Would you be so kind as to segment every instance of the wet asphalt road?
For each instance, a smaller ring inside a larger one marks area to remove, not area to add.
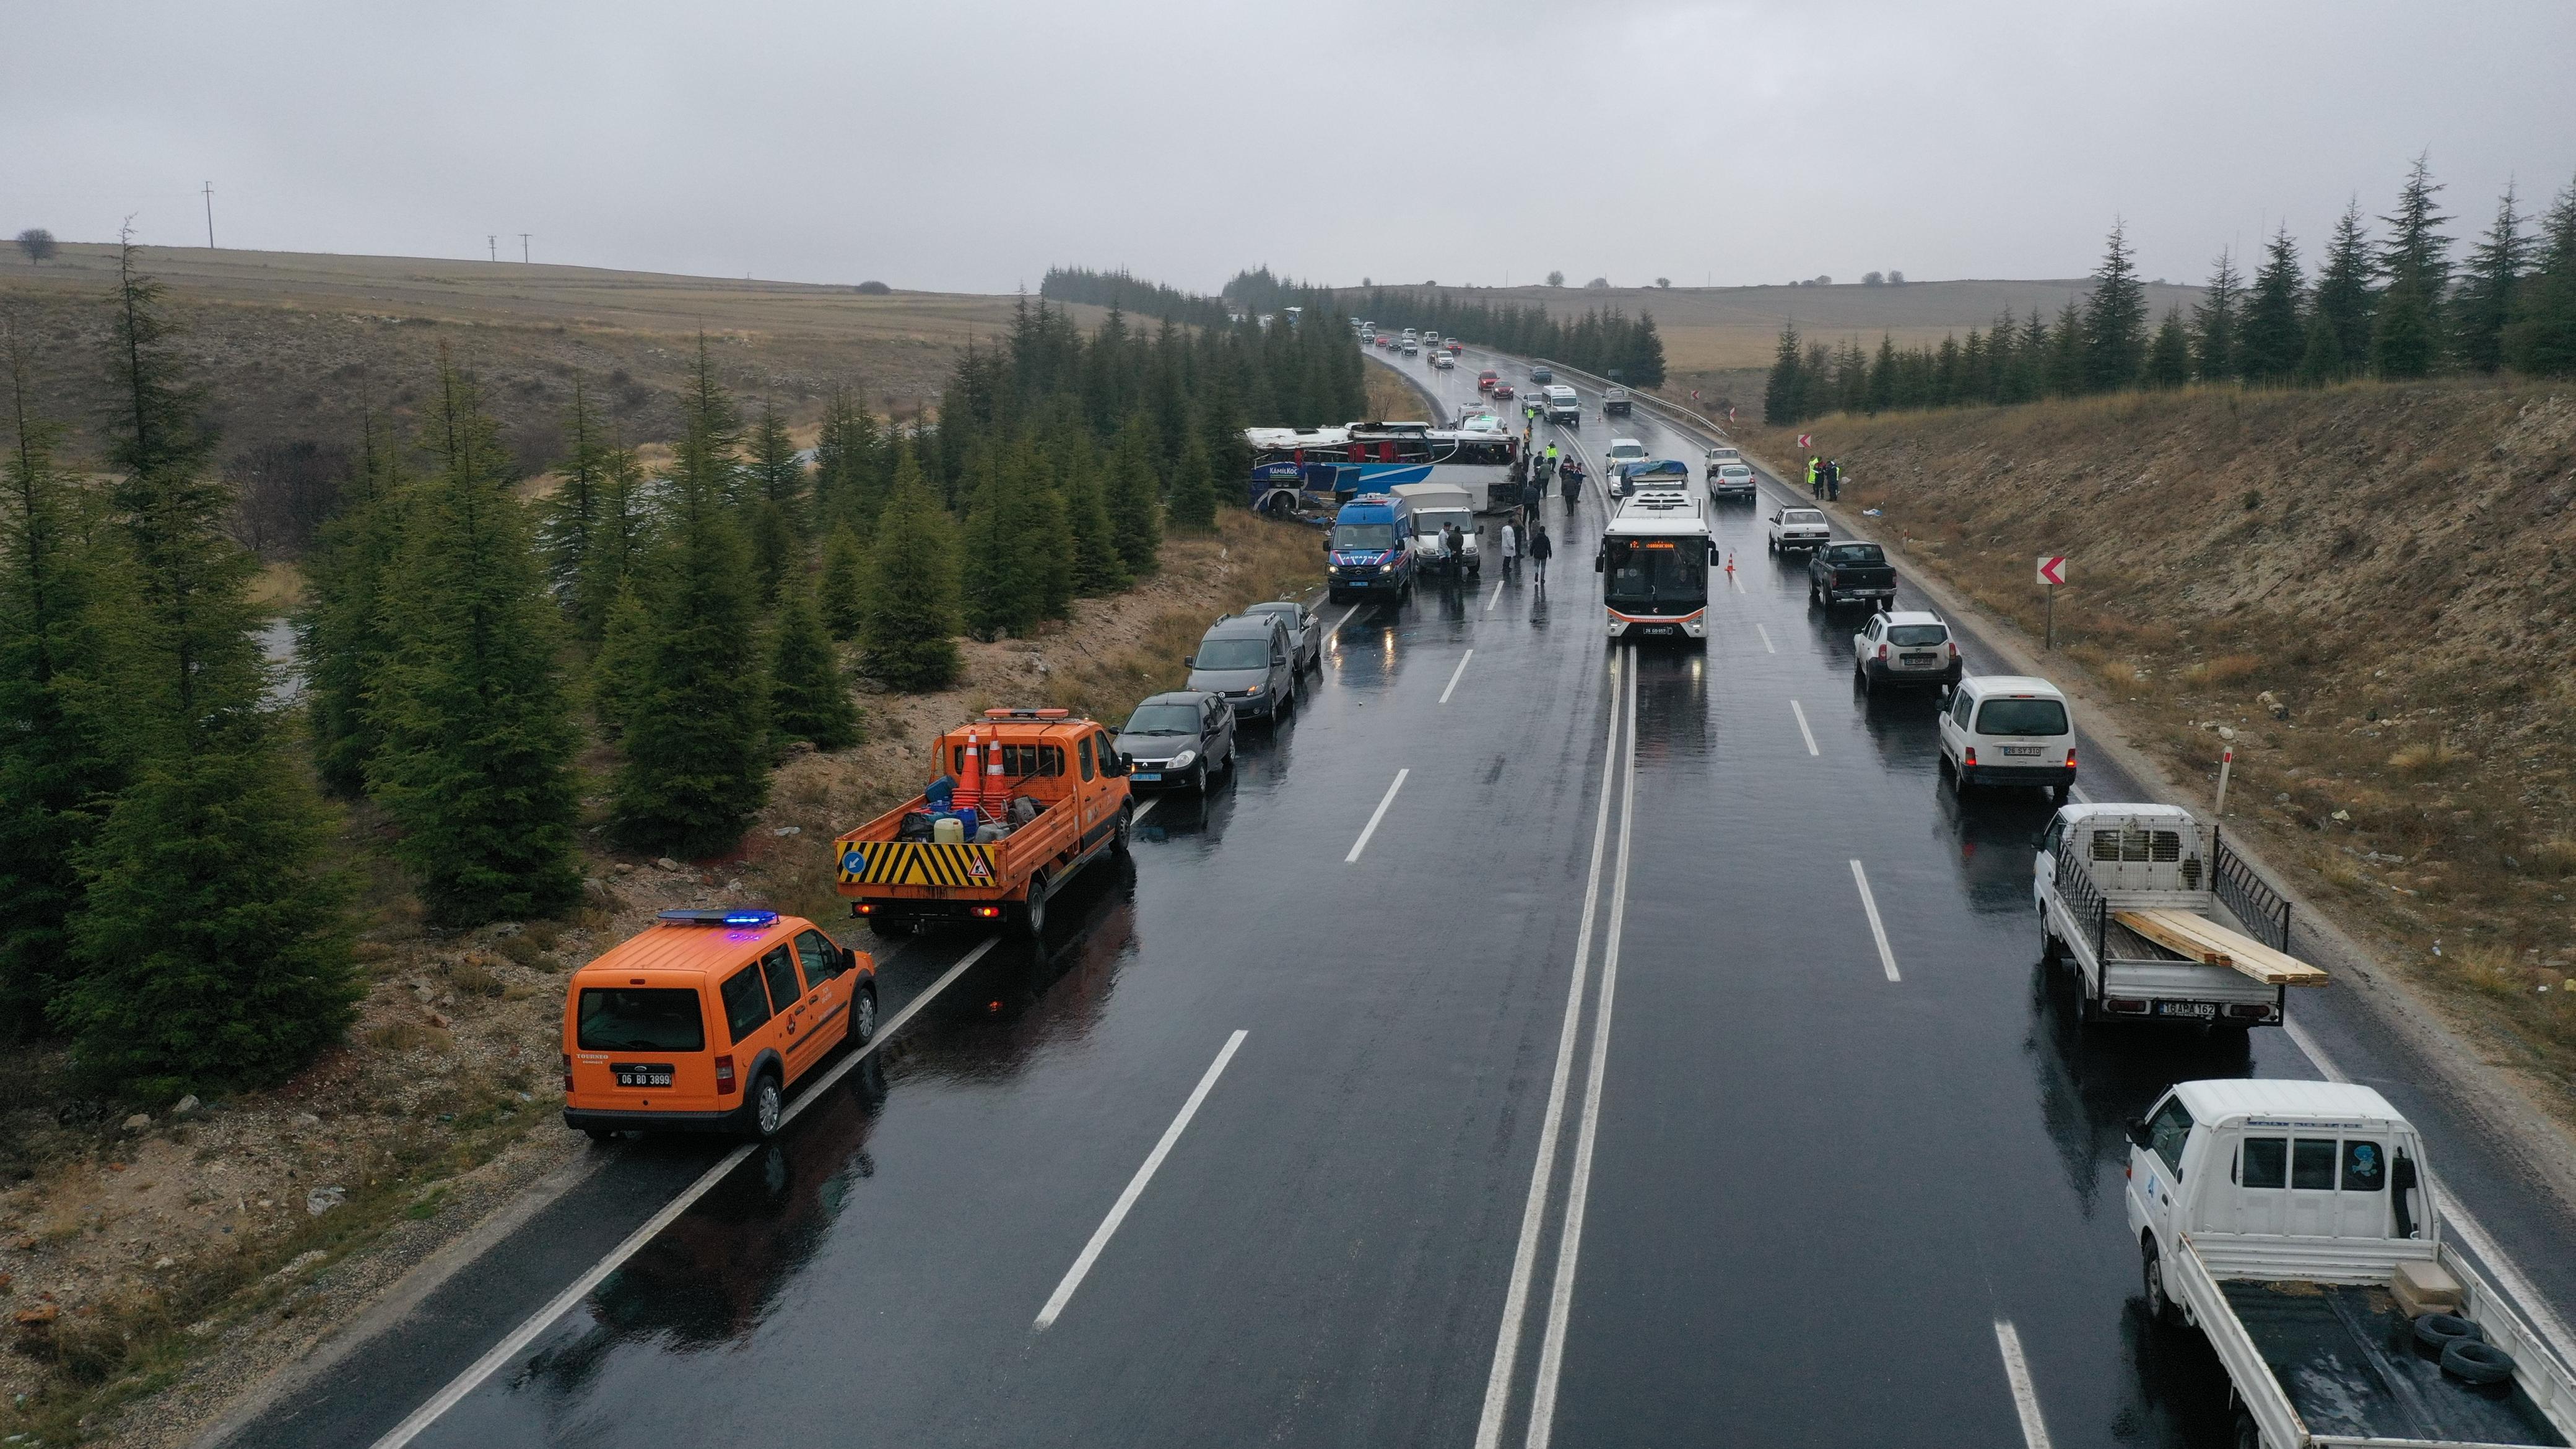
[[[922,1010],[589,1293],[416,1433],[421,1446],[757,1443],[1462,1445],[1533,1442],[1533,1403],[1558,1444],[2019,1444],[1995,1324],[2014,1324],[2054,1444],[2222,1444],[2225,1380],[2199,1342],[2147,1331],[2121,1212],[2121,1122],[2182,1076],[2317,1073],[2278,1030],[2229,1049],[2170,1034],[2079,1040],[2068,995],[2038,967],[2028,857],[2047,802],[1997,791],[1962,812],[1936,781],[1929,700],[1864,701],[1850,687],[1850,618],[1810,613],[1801,575],[1764,554],[1758,508],[1720,513],[1741,592],[1716,577],[1706,650],[1607,647],[1589,557],[1600,511],[1545,505],[1560,546],[1551,589],[1500,580],[1344,611],[1299,713],[1244,732],[1241,768],[1207,797],[1163,796],[1141,827],[1132,868],[1098,867],[1060,903],[1045,955],[1005,943],[949,978],[973,937],[922,937],[883,962],[887,1014]],[[377,1338],[234,1436],[245,1447],[374,1443],[717,1161],[721,1144],[634,1143]],[[2327,1054],[2425,1120],[2448,1179],[2565,1312],[2569,1221],[2468,1125],[2410,1099],[2403,1055],[2330,988],[2293,1004]],[[1587,412],[1584,447],[1621,433],[1693,460],[1698,448],[1645,416],[1608,427]],[[2092,751],[2085,781],[2094,799],[2136,796]],[[1892,980],[1861,903],[1863,878],[1887,930]],[[1533,1232],[1524,1233],[1542,1136],[1552,1138]],[[1427,383],[1463,403],[1474,368]]]

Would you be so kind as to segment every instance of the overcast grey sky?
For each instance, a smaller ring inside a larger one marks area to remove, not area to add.
[[[2216,250],[2286,219],[2312,248],[2350,193],[2384,212],[2410,156],[2427,149],[2463,236],[2483,227],[2509,174],[2536,210],[2576,172],[2576,4],[2547,0],[2428,3],[2093,3],[2089,0],[1755,3],[1313,0],[1245,6],[1177,0],[731,3],[12,3],[0,47],[0,226],[103,241],[128,213],[147,243],[203,243],[199,183],[213,181],[218,240],[227,246],[464,257],[531,231],[539,261],[987,292],[1034,284],[1050,262],[1116,267],[1202,289],[1257,261],[1319,281],[1527,282],[1549,268],[1622,282],[1749,283],[1895,267],[1916,278],[2068,276],[2090,270],[2113,217],[2126,217],[2147,275],[2196,280]]]

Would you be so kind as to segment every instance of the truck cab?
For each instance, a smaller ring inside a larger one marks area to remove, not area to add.
[[[2360,1084],[2262,1079],[2183,1081],[2130,1125],[2125,1218],[2141,1259],[2141,1286],[2151,1320],[2166,1331],[2198,1327],[2231,1378],[2239,1449],[2302,1449],[2326,1445],[2492,1446],[2565,1444],[2576,1421],[2576,1378],[2522,1305],[2503,1293],[2447,1241],[2444,1204],[2417,1131],[2379,1091]]]
[[[1366,494],[1351,499],[1338,513],[1327,548],[1327,596],[1334,602],[1371,597],[1397,597],[1410,591],[1414,582],[1415,559],[1409,543],[1412,532],[1412,506],[1406,498],[1390,494]]]

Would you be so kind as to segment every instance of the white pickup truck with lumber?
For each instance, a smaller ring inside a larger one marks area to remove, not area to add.
[[[2445,1205],[2415,1129],[2376,1089],[2355,1084],[2259,1079],[2181,1082],[2130,1127],[2125,1216],[2139,1249],[2148,1314],[2161,1331],[2200,1328],[2232,1382],[2234,1449],[2490,1449],[2500,1446],[2565,1446],[2576,1429],[2576,1376],[2529,1306],[2511,1299],[2450,1241]]]
[[[2177,806],[2139,803],[2092,803],[2060,807],[2039,842],[2034,862],[2034,896],[2041,920],[2043,960],[2069,960],[2081,976],[2082,1019],[2089,1024],[2122,1019],[2182,1020],[2238,1029],[2283,1021],[2287,987],[2326,985],[2326,972],[2288,955],[2290,904],[2226,846],[2218,831]],[[2222,905],[2245,927],[2240,931],[2213,918]]]

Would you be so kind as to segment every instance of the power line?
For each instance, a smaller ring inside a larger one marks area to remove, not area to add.
[[[212,192],[211,181],[206,181],[203,186],[208,240],[207,245],[210,250],[215,249],[215,236],[211,210],[211,200]]]
[[[497,262],[497,234],[487,234],[487,243],[490,253],[490,260]]]
[[[519,233],[523,247],[523,264],[530,260],[529,251],[530,233]]]

